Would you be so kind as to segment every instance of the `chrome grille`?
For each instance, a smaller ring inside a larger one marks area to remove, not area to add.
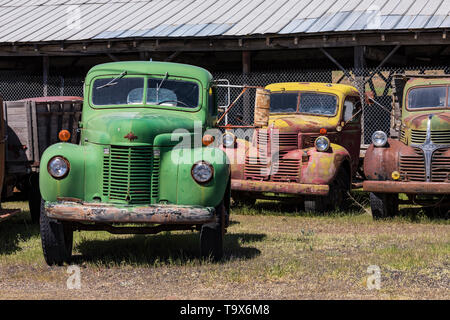
[[[103,195],[107,197],[111,201],[124,201],[131,204],[142,204],[151,202],[151,196],[153,191],[151,182],[152,176],[152,147],[147,147],[110,146],[109,154],[104,154],[103,179]]]

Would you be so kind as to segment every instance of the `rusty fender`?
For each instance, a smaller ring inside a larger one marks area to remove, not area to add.
[[[365,191],[379,193],[394,193],[427,194],[450,194],[450,183],[424,182],[408,182],[386,181],[363,181],[363,190]]]
[[[302,184],[298,183],[275,182],[265,181],[239,180],[233,180],[232,178],[231,185],[232,190],[246,191],[263,192],[268,192],[288,194],[305,195],[316,195],[325,196],[329,194],[329,186],[327,185]]]
[[[123,223],[140,223],[163,224],[201,224],[211,222],[215,219],[215,209],[211,207],[183,206],[181,205],[160,205],[138,206],[125,206],[117,207],[109,204],[101,203],[52,202],[46,202],[45,207],[46,215],[50,218],[61,220],[79,222]]]

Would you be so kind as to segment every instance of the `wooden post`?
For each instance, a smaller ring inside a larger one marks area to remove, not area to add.
[[[360,94],[361,102],[363,107],[362,110],[362,119],[361,124],[362,144],[366,144],[365,137],[365,124],[364,126],[365,118],[365,113],[364,111],[366,106],[365,101],[365,79],[364,75],[366,64],[364,53],[366,48],[363,46],[354,46],[354,64],[355,86]]]
[[[243,79],[244,85],[249,85],[249,75],[251,71],[251,55],[250,51],[243,51],[242,54],[242,65]],[[244,93],[243,100],[243,121],[247,124],[252,124],[252,105],[250,101],[250,96],[248,91]]]
[[[48,96],[48,83],[49,65],[49,56],[43,56],[43,96]]]

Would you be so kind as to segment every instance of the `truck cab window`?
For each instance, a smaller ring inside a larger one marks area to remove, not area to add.
[[[344,122],[350,121],[353,122],[359,122],[360,114],[360,112],[357,116],[357,114],[360,110],[361,106],[360,99],[356,97],[348,96],[344,102],[343,119]]]
[[[148,79],[147,100],[147,104],[160,105],[173,106],[189,108],[196,108],[199,103],[199,87],[195,82],[167,79],[161,83],[161,79],[157,78]]]
[[[111,82],[115,77],[110,78],[104,78],[95,80],[93,85],[92,100],[93,104],[99,106],[116,105],[143,104],[143,98],[144,78],[122,78]]]
[[[447,93],[447,87],[441,86],[437,86],[433,87],[420,87],[411,89],[408,94],[408,104],[407,108],[410,109],[440,108],[446,107]]]

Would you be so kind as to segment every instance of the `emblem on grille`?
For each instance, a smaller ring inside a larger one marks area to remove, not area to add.
[[[431,135],[431,120],[433,116],[434,115],[429,115],[428,119],[427,128],[426,138],[424,143],[422,144],[411,144],[411,146],[417,148],[421,149],[424,155],[426,175],[426,181],[429,182],[431,181],[431,176],[432,158],[433,154],[436,150],[448,147],[449,146],[435,144],[432,142]]]
[[[131,132],[124,136],[124,138],[125,138],[132,142],[133,141],[139,138],[136,136]]]

